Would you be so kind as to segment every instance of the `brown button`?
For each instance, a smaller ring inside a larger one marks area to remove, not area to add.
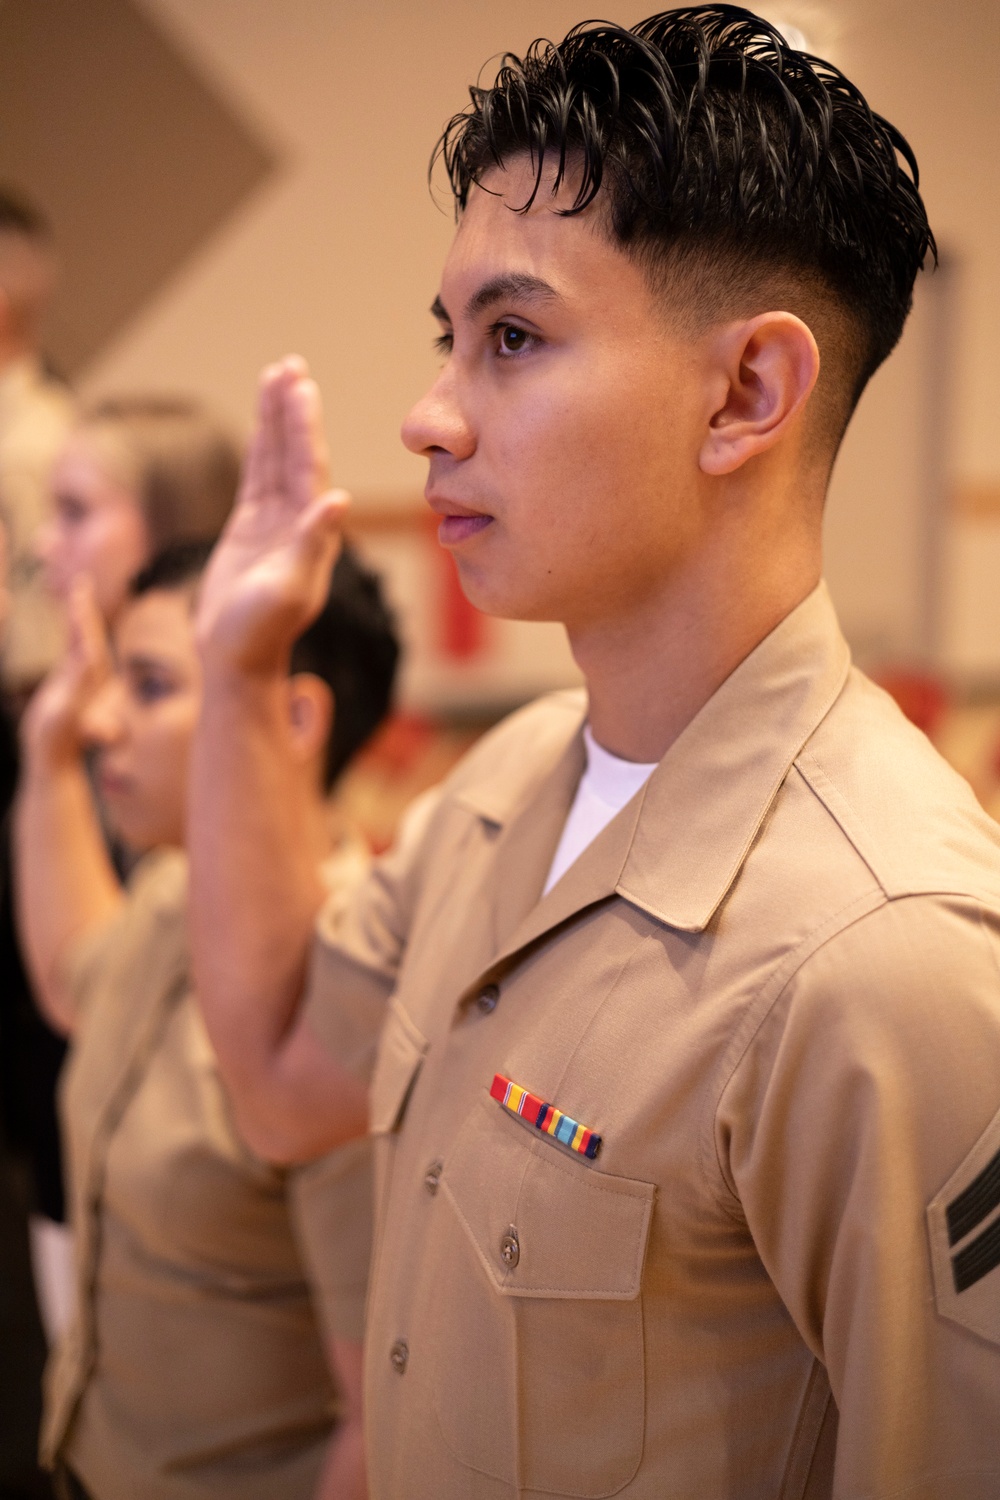
[[[424,1185],[427,1191],[432,1195],[437,1192],[443,1168],[443,1163],[439,1160],[435,1160],[428,1168],[425,1174],[424,1181]]]
[[[476,999],[477,1008],[481,1014],[488,1015],[495,1009],[500,997],[500,990],[498,985],[493,982],[483,987]]]
[[[518,1265],[520,1255],[518,1234],[516,1226],[510,1225],[501,1240],[500,1249],[500,1256],[505,1265],[512,1270]]]
[[[390,1352],[390,1361],[397,1373],[401,1374],[405,1372],[408,1360],[408,1346],[406,1340],[398,1339],[393,1345]]]

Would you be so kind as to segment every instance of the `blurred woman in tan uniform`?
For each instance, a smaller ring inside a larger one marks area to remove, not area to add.
[[[49,464],[50,503],[35,515],[32,545],[50,601],[62,614],[75,578],[88,574],[101,617],[110,624],[126,599],[129,580],[161,548],[183,541],[216,539],[235,499],[240,463],[239,447],[225,427],[191,397],[139,394],[103,399],[84,408],[52,448]],[[16,954],[8,910],[0,908],[0,940],[13,955],[14,973],[6,982],[11,1078],[31,1080],[20,1091],[30,1096],[30,1110],[24,1107],[33,1169],[35,1209],[31,1217],[32,1259],[42,1315],[50,1342],[64,1329],[71,1311],[71,1246],[64,1219],[62,1180],[53,1094],[64,1050],[32,1005]],[[131,858],[119,840],[111,841],[120,874],[127,870]],[[51,643],[34,681],[56,660],[57,648]]]
[[[28,709],[25,724],[25,772],[17,819],[19,897],[25,946],[45,1012],[74,1039],[62,1100],[77,1247],[79,1314],[50,1367],[42,1456],[61,1471],[68,1493],[104,1500],[180,1500],[184,1497],[360,1496],[365,1492],[359,1404],[360,1344],[370,1228],[368,1146],[359,1142],[292,1174],[265,1164],[242,1143],[191,993],[187,957],[184,834],[188,746],[201,701],[191,615],[193,595],[207,548],[189,547],[162,554],[140,577],[117,619],[111,672],[93,594],[84,584],[74,591],[71,649]],[[333,841],[323,790],[385,711],[395,662],[396,646],[373,581],[345,557],[321,620],[298,643],[288,684],[288,727],[327,888],[347,887],[364,872],[365,858],[350,840]],[[97,745],[100,792],[119,835],[146,854],[123,890],[108,858],[82,757],[85,741]],[[343,682],[344,713],[334,718],[333,701]]]

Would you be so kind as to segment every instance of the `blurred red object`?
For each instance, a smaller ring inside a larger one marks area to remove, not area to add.
[[[400,711],[390,716],[348,768],[338,786],[336,800],[350,825],[363,834],[374,852],[382,852],[391,844],[400,816],[411,801],[423,791],[441,781],[488,725],[484,723],[458,725],[435,721],[419,714]]]
[[[402,775],[409,771],[426,751],[435,734],[435,727],[430,720],[419,714],[396,711],[390,715],[358,757],[359,763],[368,767],[378,765],[391,774]]]
[[[872,674],[877,684],[890,694],[907,718],[932,739],[950,706],[950,694],[945,684],[939,679],[929,674],[900,669],[887,668]]]

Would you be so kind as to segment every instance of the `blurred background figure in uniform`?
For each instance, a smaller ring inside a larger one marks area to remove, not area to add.
[[[44,1453],[73,1495],[105,1500],[200,1495],[236,1500],[362,1500],[365,1488],[360,1406],[361,1345],[371,1230],[370,1145],[360,1140],[292,1174],[259,1158],[244,1143],[193,998],[187,960],[185,822],[188,751],[201,700],[201,675],[194,642],[193,601],[209,548],[196,542],[165,550],[141,573],[115,614],[113,665],[89,580],[73,588],[68,651],[22,716],[24,764],[16,824],[18,908],[35,988],[51,1022],[72,1038],[62,1102],[79,1299],[73,1325],[53,1357],[47,1384]],[[388,710],[398,653],[393,627],[375,579],[345,550],[338,562],[325,608],[292,651],[285,717],[313,833],[310,850],[326,890],[345,893],[368,873],[368,853],[328,804],[328,789]],[[88,742],[96,751],[96,781],[112,826],[141,857],[124,888],[110,862],[83,756]]]
[[[45,1341],[33,1292],[28,1233],[28,1172],[23,1152],[17,1148],[5,1110],[0,1110],[0,1500],[44,1500],[52,1494],[48,1481],[36,1464],[35,1439],[40,1417],[40,1379],[45,1356]],[[0,827],[7,842],[9,814],[17,776],[14,725],[6,712],[0,707]],[[10,597],[7,581],[5,531],[0,523],[0,641],[9,615]],[[5,990],[9,980],[9,942],[12,934],[9,925],[0,935],[0,989]],[[0,1060],[8,1056],[10,1038],[6,1024],[7,1005],[0,1007]],[[0,895],[7,902],[8,866],[0,865]]]
[[[61,647],[61,618],[43,586],[31,543],[49,511],[49,472],[73,417],[73,403],[68,387],[45,371],[41,343],[44,317],[56,286],[58,266],[52,237],[42,214],[15,190],[0,186],[0,516],[7,531],[11,612],[0,657],[0,682],[6,695],[18,703],[53,665]]]
[[[84,572],[91,577],[102,618],[112,620],[126,597],[129,580],[160,547],[189,538],[209,543],[219,534],[233,501],[239,477],[240,449],[230,432],[193,400],[180,396],[137,395],[106,400],[86,408],[72,425],[60,431],[56,452],[49,454],[51,501],[40,506],[25,554],[42,564],[37,582],[44,586],[51,608],[61,617],[72,582]],[[66,1045],[38,1011],[24,972],[12,914],[9,839],[5,823],[0,856],[0,1114],[7,1139],[25,1167],[32,1261],[39,1309],[49,1342],[55,1342],[72,1314],[72,1247],[65,1220],[61,1156],[54,1095]],[[28,1391],[38,1382],[15,1358],[15,1373]],[[17,776],[14,738],[8,727],[11,788]],[[128,853],[116,843],[113,850],[121,871],[128,865]],[[10,629],[17,614],[16,591],[12,592]]]

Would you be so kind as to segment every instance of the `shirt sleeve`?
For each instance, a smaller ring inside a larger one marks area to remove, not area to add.
[[[838,1500],[953,1500],[988,1500],[1000,1491],[1000,918],[965,898],[917,896],[890,902],[826,943],[801,967],[770,1011],[726,1089],[715,1123],[719,1159],[769,1273],[804,1340],[827,1369],[838,1416],[834,1492]]]
[[[364,1317],[373,1229],[372,1143],[370,1137],[352,1142],[305,1167],[293,1170],[288,1177],[288,1199],[293,1225],[325,1338],[361,1342],[364,1335]]]
[[[367,1081],[370,1076],[388,999],[394,989],[406,945],[410,922],[418,891],[427,830],[442,794],[436,789],[419,797],[405,814],[394,848],[376,862],[365,880],[333,889],[319,914],[304,999],[304,1014],[308,1025],[342,1066]]]
[[[83,935],[71,945],[62,962],[62,978],[72,998],[77,1016],[82,1020],[98,1000],[118,994],[121,987],[114,984],[114,978],[131,967],[142,964],[144,950],[154,925],[161,926],[167,921],[181,930],[177,940],[179,951],[186,952],[186,938],[183,933],[186,892],[186,863],[179,851],[158,851],[144,857],[136,866],[128,880],[122,905],[113,917]]]

